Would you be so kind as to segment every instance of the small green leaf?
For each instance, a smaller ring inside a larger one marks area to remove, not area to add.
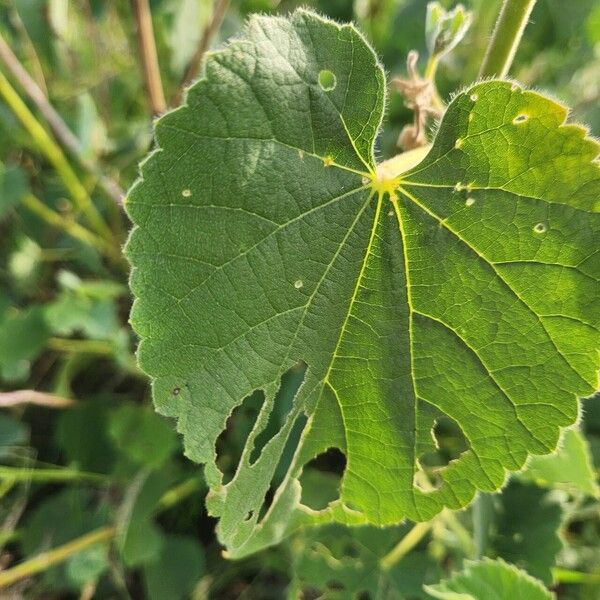
[[[446,11],[439,2],[429,2],[427,6],[426,27],[425,25],[427,46],[431,57],[438,59],[447,54],[463,39],[470,26],[472,19],[472,13],[459,4],[452,11]]]
[[[465,569],[461,572],[456,573],[449,579],[442,581],[439,585],[425,586],[425,590],[433,597],[443,600],[552,600],[556,597],[548,591],[540,582],[519,569],[500,560],[493,560],[485,559],[479,562],[467,561]]]
[[[599,496],[599,491],[588,442],[578,429],[567,429],[562,432],[561,440],[555,453],[545,456],[534,456],[528,461],[525,470],[517,476],[523,481],[531,481],[539,485],[547,487],[557,487],[571,492],[578,491],[596,498]]]
[[[150,410],[131,404],[124,404],[110,414],[110,421],[108,425],[109,434],[114,442],[117,449],[136,465],[142,465],[152,469],[158,469],[163,465],[178,447],[177,435],[169,421],[157,415]]]
[[[203,575],[205,570],[205,559],[202,546],[193,538],[180,536],[166,536],[158,560],[147,565],[144,569],[144,576],[149,600],[177,599],[189,598],[193,588]]]
[[[28,375],[31,363],[43,349],[49,337],[50,332],[47,327],[44,316],[44,308],[40,306],[34,306],[28,309],[22,310],[11,309],[6,311],[3,318],[0,317],[0,376],[7,381],[19,381],[25,379]]]
[[[549,498],[547,490],[530,485],[522,485],[518,483],[511,483],[496,499],[497,514],[494,533],[490,541],[492,553],[525,570],[531,575],[541,580],[549,586],[552,582],[551,570],[555,563],[556,556],[563,546],[559,533],[563,515],[561,506]]]
[[[28,189],[28,184],[25,172],[19,166],[5,165],[0,162],[0,220],[4,217],[9,210],[19,202]]]
[[[78,488],[70,488],[57,493],[43,500],[29,515],[22,532],[22,542],[25,555],[31,557],[45,551],[59,546],[108,523],[107,505],[97,505],[92,494],[89,490]],[[86,556],[79,558],[74,554],[67,563],[59,564],[45,571],[43,575],[43,580],[48,589],[55,592],[64,588],[73,589],[79,588],[86,574],[95,577],[108,566],[107,548],[103,546],[98,551],[94,550],[91,555],[86,553],[92,549],[83,551]]]
[[[301,9],[288,18],[251,17],[241,37],[207,59],[205,77],[190,89],[185,106],[162,117],[155,128],[158,148],[142,166],[142,177],[128,194],[127,209],[135,225],[126,251],[133,266],[131,285],[136,298],[131,320],[140,337],[139,364],[153,379],[154,402],[161,413],[177,417],[188,457],[206,464],[209,512],[220,518],[218,531],[231,556],[242,556],[280,539],[298,523],[335,521],[382,524],[429,520],[445,506],[455,510],[469,503],[476,490],[495,491],[504,483],[507,470],[520,470],[529,455],[553,452],[561,430],[577,421],[579,397],[593,392],[597,382],[600,313],[599,296],[600,174],[597,145],[580,126],[566,124],[567,109],[553,100],[504,80],[479,83],[457,95],[446,111],[431,149],[422,162],[403,173],[388,173],[375,164],[373,149],[385,106],[385,77],[374,53],[352,25],[338,25]],[[302,465],[333,446],[348,458],[339,500],[319,512],[300,506]],[[216,442],[235,408],[255,392],[265,398],[232,480],[225,481],[215,455]],[[288,373],[301,365],[306,369],[284,423],[273,435],[265,436]],[[441,465],[434,438],[441,421],[458,432],[457,456]],[[285,455],[295,456],[270,508],[263,503]]]

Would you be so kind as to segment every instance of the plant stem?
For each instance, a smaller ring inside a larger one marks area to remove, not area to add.
[[[380,566],[383,571],[389,570],[394,566],[418,544],[429,531],[432,527],[432,521],[428,521],[415,524],[408,534],[402,538],[398,544],[387,554],[380,560]]]
[[[53,337],[48,340],[48,347],[53,350],[62,352],[77,353],[91,354],[103,356],[110,356],[114,353],[114,348],[111,342],[103,340],[93,340],[73,339]]]
[[[43,553],[16,566],[0,573],[0,588],[4,588],[22,579],[43,571],[54,565],[66,560],[70,556],[98,543],[105,542],[111,539],[114,535],[115,531],[114,527],[102,527],[67,543],[63,545]]]
[[[184,93],[187,87],[197,78],[201,71],[206,53],[210,47],[214,38],[222,23],[226,13],[229,4],[229,0],[215,0],[211,16],[203,31],[199,44],[186,70],[181,83],[172,101],[172,105],[176,106],[180,104]]]
[[[63,408],[70,407],[76,403],[73,399],[66,398],[52,394],[41,392],[34,390],[18,390],[16,391],[0,393],[0,407],[4,408],[11,406],[17,406],[25,404],[33,404],[50,408]]]
[[[120,253],[110,244],[75,221],[69,220],[57,212],[50,208],[39,199],[31,193],[26,193],[21,200],[23,205],[40,218],[53,227],[60,229],[75,239],[85,244],[90,246],[99,252],[116,261],[122,261]]]
[[[95,544],[112,540],[117,532],[117,528],[113,526],[107,526],[95,530],[63,545],[43,553],[16,566],[0,572],[0,588],[4,588],[25,578],[41,572],[61,562]],[[189,495],[196,488],[190,484],[202,481],[195,478],[186,481],[167,491],[156,506],[157,513],[169,508]],[[186,493],[181,492],[185,486]],[[164,501],[167,497],[170,501]],[[103,477],[101,474],[96,477]]]
[[[163,495],[160,499],[157,506],[157,510],[166,510],[177,504],[181,501],[202,488],[203,480],[197,477],[193,477],[188,479],[168,490]]]
[[[56,138],[63,147],[76,158],[81,167],[93,175],[99,185],[110,198],[120,205],[124,196],[124,192],[117,183],[101,174],[96,165],[83,156],[83,151],[80,141],[72,132],[59,114],[50,103],[38,85],[25,69],[0,33],[0,60],[5,66],[43,116],[53,132]]]
[[[489,494],[479,492],[472,506],[473,532],[474,552],[473,559],[479,560],[485,555],[488,544],[490,524],[493,516],[493,497]]]
[[[497,21],[479,74],[479,78],[494,77],[505,78],[511,66],[518,46],[536,0],[504,0],[499,16]]]
[[[97,473],[85,472],[67,468],[43,469],[1,466],[0,464],[0,480],[27,482],[31,481],[44,482],[86,481],[89,482],[102,483],[107,481],[107,476]]]
[[[155,41],[153,29],[152,18],[148,0],[131,0],[137,27],[138,42],[140,57],[150,105],[152,112],[155,116],[164,113],[166,109],[166,102],[162,85]]]
[[[93,229],[102,237],[108,240],[112,240],[112,233],[93,204],[87,191],[69,164],[61,149],[42,126],[17,93],[2,72],[0,72],[0,93],[13,112],[34,140],[39,148],[54,167],[63,181],[71,196],[75,205],[86,217]]]

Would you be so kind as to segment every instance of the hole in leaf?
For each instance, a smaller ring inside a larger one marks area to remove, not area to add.
[[[217,465],[223,474],[223,483],[227,484],[232,480],[239,464],[246,441],[255,424],[262,406],[265,400],[265,396],[263,390],[258,390],[245,398],[242,403],[235,408],[228,419],[225,428],[218,437],[216,443]]]
[[[528,121],[529,116],[525,114],[521,114],[519,115],[513,119],[513,123],[515,124],[519,124],[525,122],[527,119]]]
[[[324,69],[319,72],[318,79],[319,86],[325,91],[330,91],[334,90],[337,84],[337,80],[335,75],[331,70]]]
[[[451,461],[456,460],[471,447],[458,422],[446,415],[440,415],[435,419],[431,430],[434,446],[419,456],[417,462],[418,468],[414,476],[414,485],[424,491],[431,491],[440,487],[443,482],[441,475],[442,471]]]
[[[548,228],[546,224],[547,223],[540,222],[535,225],[533,229],[535,233],[540,234],[542,234],[546,232]]]
[[[260,456],[264,448],[273,437],[278,433],[285,422],[292,409],[295,398],[303,382],[307,367],[305,363],[300,361],[282,376],[280,386],[274,400],[267,424],[264,428],[256,437],[254,441],[254,446],[250,455],[250,464],[254,464]]]
[[[309,462],[304,468],[300,479],[300,483],[302,488],[301,503],[314,510],[320,510],[326,508],[329,503],[338,499],[340,495],[340,484],[346,465],[346,456],[337,448],[333,447],[320,454]]]
[[[275,469],[270,488],[267,491],[259,516],[259,521],[261,521],[272,504],[277,489],[284,479],[289,469],[308,419],[304,413],[300,413],[296,418],[282,452],[278,463]]]

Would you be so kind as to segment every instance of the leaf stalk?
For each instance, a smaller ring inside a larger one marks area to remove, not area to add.
[[[492,77],[505,78],[509,71],[529,18],[535,4],[536,0],[504,0],[500,13],[492,34],[479,74],[480,78]]]

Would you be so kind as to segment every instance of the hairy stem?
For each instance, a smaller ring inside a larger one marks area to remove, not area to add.
[[[200,74],[206,53],[210,47],[214,38],[220,27],[224,18],[229,4],[229,0],[215,0],[211,17],[204,29],[198,46],[185,72],[184,76],[177,92],[173,100],[173,105],[180,105],[185,90]]]
[[[95,164],[84,156],[80,141],[72,132],[59,114],[50,103],[44,93],[22,65],[18,58],[12,51],[0,33],[0,60],[43,116],[58,141],[68,152],[74,156],[82,167],[96,178],[101,189],[114,201],[121,205],[124,192],[117,182],[104,176],[99,170]]]
[[[166,108],[166,102],[161,79],[155,40],[152,22],[152,18],[148,0],[131,0],[137,27],[138,43],[141,62],[151,110],[154,115],[159,115],[165,112]]]
[[[511,66],[523,33],[536,0],[504,0],[499,16],[497,21],[480,70],[479,77],[495,77],[502,78],[506,77]]]
[[[112,234],[91,199],[86,189],[80,181],[67,160],[61,149],[42,126],[17,93],[2,72],[0,72],[0,93],[12,111],[31,136],[40,150],[54,167],[70,194],[75,205],[86,217],[93,229],[102,237],[108,240],[112,240]]]

